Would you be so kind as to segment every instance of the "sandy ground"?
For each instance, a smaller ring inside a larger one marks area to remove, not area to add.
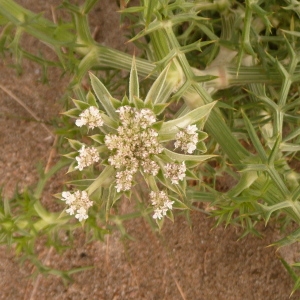
[[[161,235],[154,234],[145,220],[133,220],[127,223],[128,231],[136,240],[120,240],[118,232],[109,236],[104,243],[97,242],[86,244],[83,232],[77,232],[73,250],[58,254],[41,244],[37,245],[40,258],[46,260],[51,267],[65,269],[93,265],[93,269],[75,274],[72,283],[65,286],[61,280],[55,276],[31,278],[29,277],[33,270],[29,264],[19,265],[11,250],[7,250],[4,246],[0,247],[0,299],[112,299],[138,299],[235,300],[281,300],[288,299],[293,285],[292,281],[280,262],[274,248],[265,248],[273,241],[279,238],[279,230],[270,226],[262,229],[266,238],[260,239],[250,236],[237,242],[240,233],[235,227],[211,229],[215,221],[202,214],[196,212],[192,214],[193,228],[189,227],[185,219],[180,217],[176,219],[175,224],[167,223]],[[37,181],[38,175],[36,166],[40,162],[46,165],[54,140],[50,133],[4,90],[0,88],[0,184],[4,186],[4,195],[9,198],[13,193],[17,183],[21,189]],[[0,60],[1,76],[0,84],[20,99],[41,119],[46,123],[57,116],[61,109],[59,101],[69,80],[59,78],[60,71],[53,69],[49,71],[49,83],[45,85],[40,82],[41,70],[33,63],[24,61],[23,76],[18,77],[9,60]],[[101,0],[91,16],[91,26],[99,26],[98,40],[106,44],[120,48],[123,44],[118,23],[117,7],[115,1]],[[51,18],[50,4],[57,5],[59,1],[18,0],[17,2],[37,12],[44,11],[46,16]],[[61,190],[64,176],[57,176],[48,186],[45,197],[51,201],[51,194]],[[38,45],[36,41],[28,38],[28,47],[34,49]],[[295,251],[284,252],[292,259]],[[300,299],[299,292],[289,299]],[[49,130],[53,130],[52,126],[46,125]]]

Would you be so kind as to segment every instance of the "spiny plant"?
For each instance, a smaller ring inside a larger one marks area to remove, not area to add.
[[[64,114],[76,120],[72,130],[77,132],[75,140],[66,129],[65,134],[74,152],[64,154],[71,160],[69,171],[77,171],[79,178],[71,182],[75,191],[64,191],[59,197],[67,203],[66,211],[95,232],[100,221],[113,220],[120,225],[127,218],[153,215],[160,228],[165,217],[173,219],[173,208],[192,210],[198,202],[208,202],[213,208],[211,215],[215,217],[217,226],[222,223],[240,225],[244,230],[243,237],[249,233],[259,234],[258,224],[263,221],[267,224],[271,219],[284,225],[300,223],[299,176],[296,165],[299,159],[299,47],[299,1],[251,0],[242,1],[228,0],[207,1],[203,0],[141,0],[138,6],[130,6],[130,1],[121,1],[121,17],[132,27],[130,41],[140,48],[141,57],[135,57],[99,44],[93,39],[88,23],[88,15],[98,0],[86,0],[80,6],[64,0],[60,8],[72,14],[72,21],[56,24],[23,8],[11,0],[1,0],[0,5],[1,53],[14,53],[16,65],[20,66],[22,57],[34,60],[46,68],[51,65],[61,67],[71,76],[69,89],[73,94],[75,108],[68,109]],[[130,72],[128,95],[116,98],[96,75],[99,69],[116,69]],[[125,198],[134,198],[132,191],[145,182],[149,191],[143,196],[142,205],[137,205],[137,213],[125,217],[110,213]],[[21,40],[25,31],[52,49],[57,55],[57,61],[48,61],[23,50]],[[225,192],[216,189],[219,176],[231,176],[235,184]],[[282,246],[298,241],[300,232],[298,228],[273,245]],[[81,84],[89,70],[92,89],[87,94]],[[299,288],[300,280],[294,269],[285,263],[296,282],[293,291]],[[151,81],[149,92],[145,94],[141,79],[146,77]],[[50,222],[49,226],[67,219],[67,214],[62,214]],[[78,141],[80,135],[89,137],[88,145]],[[197,180],[197,185],[188,184],[188,180]]]

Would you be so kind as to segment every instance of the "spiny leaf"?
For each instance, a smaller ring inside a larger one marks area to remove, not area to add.
[[[207,104],[193,110],[182,117],[163,123],[161,130],[159,132],[159,137],[160,141],[167,141],[175,139],[176,133],[178,133],[181,129],[193,124],[199,121],[203,118],[207,117],[216,103],[216,101],[215,100],[214,102]]]
[[[114,119],[118,118],[117,117],[117,114],[114,107],[113,106],[110,99],[112,98],[112,97],[106,88],[103,84],[96,76],[91,73],[90,72],[90,77],[93,90],[95,93],[97,97],[97,98],[102,105],[108,115]]]
[[[130,73],[129,86],[129,102],[132,103],[134,102],[134,98],[139,98],[139,85],[138,76],[135,59],[135,56],[133,56],[131,69]]]

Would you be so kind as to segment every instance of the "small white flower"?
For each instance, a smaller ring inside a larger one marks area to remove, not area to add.
[[[150,126],[154,123],[156,122],[156,118],[153,112],[149,109],[141,109],[141,110],[136,112],[135,115],[135,120],[138,124],[139,122],[139,126],[144,129]]]
[[[130,190],[132,186],[132,182],[133,176],[130,171],[126,170],[127,171],[123,171],[117,172],[116,177],[116,183],[117,183],[115,187],[117,190],[117,192],[123,191]]]
[[[194,135],[197,131],[198,129],[196,125],[188,125],[186,129],[186,132],[190,135]]]
[[[180,130],[176,135],[176,140],[174,144],[175,149],[180,147],[183,152],[191,154],[195,151],[198,140],[198,135],[197,131],[198,129],[196,125],[189,125],[184,129]]]
[[[141,162],[141,163],[144,172],[152,175],[155,176],[158,174],[160,168],[158,164],[154,161],[149,159],[147,159]]]
[[[103,120],[100,114],[100,112],[98,108],[94,106],[92,106],[82,112],[79,116],[80,118],[76,120],[75,124],[79,127],[82,127],[83,125],[87,125],[89,129],[94,129],[95,127],[99,127],[103,125]]]
[[[121,142],[119,137],[116,135],[107,134],[105,137],[105,141],[104,141],[106,146],[107,146],[109,150],[112,150],[118,148],[120,143]]]
[[[135,108],[133,108],[129,106],[122,106],[117,110],[115,111],[119,113],[119,117],[121,121],[123,126],[127,126],[132,123],[132,122],[134,115]]]
[[[165,176],[171,180],[172,184],[179,184],[179,180],[181,180],[182,181],[186,175],[185,176],[186,168],[185,164],[183,161],[182,164],[168,163],[165,167]]]
[[[82,207],[81,208],[77,210],[77,214],[75,215],[75,219],[76,218],[81,222],[83,220],[88,218],[88,216],[86,212],[86,209]]]
[[[169,199],[164,202],[164,207],[167,209],[172,210],[172,206],[174,202],[175,201],[170,201]]]
[[[151,191],[150,194],[150,199],[151,203],[154,207],[154,213],[153,218],[156,219],[161,219],[166,215],[168,210],[172,210],[172,205],[174,202],[175,201],[170,201],[166,192],[162,191],[157,192]]]
[[[156,209],[154,210],[153,219],[162,219],[163,217],[162,210],[160,209]]]
[[[81,171],[86,167],[91,165],[94,163],[99,161],[100,157],[98,152],[96,148],[94,147],[87,147],[87,149],[85,145],[83,145],[79,152],[80,155],[75,158],[78,163],[78,166],[75,167],[75,169],[79,169]]]
[[[72,194],[71,192],[67,191],[62,193],[62,198],[61,200],[66,202],[66,204],[70,206],[66,209],[66,213],[70,215],[74,215],[75,213],[75,218],[79,220],[80,222],[83,220],[88,218],[87,211],[93,204],[92,200],[91,202],[86,191],[81,191],[77,190]]]
[[[188,143],[187,143],[186,147],[187,151],[186,152],[190,154],[192,154],[196,148],[196,144],[194,143],[190,143],[192,142]]]
[[[74,215],[75,213],[76,207],[72,205],[67,209],[66,208],[66,212],[71,215]]]
[[[69,192],[63,192],[62,195],[63,199],[61,200],[66,201],[67,206],[68,205],[71,205],[76,199],[75,195],[73,195]]]

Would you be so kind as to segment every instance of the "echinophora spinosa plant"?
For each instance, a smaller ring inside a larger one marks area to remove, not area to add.
[[[233,224],[243,228],[243,237],[249,233],[260,235],[258,224],[272,220],[287,228],[290,223],[300,225],[300,196],[298,164],[299,158],[299,109],[300,99],[298,85],[300,79],[299,54],[299,1],[286,1],[185,0],[142,0],[135,6],[129,1],[120,1],[122,19],[130,24],[131,40],[139,49],[140,55],[133,56],[102,45],[95,41],[88,24],[88,15],[98,0],[86,0],[79,6],[63,0],[60,8],[72,15],[72,22],[60,22],[56,24],[23,8],[11,0],[0,1],[0,22],[1,26],[0,49],[3,54],[12,53],[19,72],[23,56],[42,65],[46,75],[47,68],[55,66],[63,69],[71,78],[67,95],[73,98],[71,110],[67,99],[62,124],[70,130],[60,130],[73,150],[65,155],[68,159],[42,177],[31,200],[24,196],[29,201],[34,201],[30,215],[24,210],[21,218],[14,218],[6,200],[1,208],[0,221],[3,243],[17,244],[19,249],[25,251],[29,240],[33,244],[39,233],[49,236],[51,230],[83,225],[97,238],[101,235],[98,223],[120,219],[110,211],[121,202],[134,198],[139,186],[146,186],[135,216],[151,216],[160,227],[166,218],[173,220],[173,212],[179,209],[184,211],[199,210],[198,203],[205,202],[213,208],[210,213],[216,220],[216,224]],[[60,168],[70,164],[69,171],[74,178],[57,198],[65,202],[65,214],[50,214],[39,202],[46,180]],[[51,61],[27,52],[20,41],[24,32],[36,38],[55,52],[58,59]],[[282,246],[298,241],[300,237],[298,228],[274,244]],[[234,183],[224,190],[218,189],[218,179],[225,174]],[[114,70],[130,71],[128,86],[125,79],[117,76]],[[292,268],[284,264],[296,279],[295,290],[300,286],[300,281],[295,274],[299,265]],[[89,70],[91,87],[88,93],[82,84]],[[125,91],[119,98],[112,95],[121,85]],[[24,239],[16,239],[11,232],[18,232]],[[99,79],[101,70],[109,70],[107,73]],[[33,216],[36,222],[32,224],[27,220]],[[65,117],[74,118],[70,124]]]

